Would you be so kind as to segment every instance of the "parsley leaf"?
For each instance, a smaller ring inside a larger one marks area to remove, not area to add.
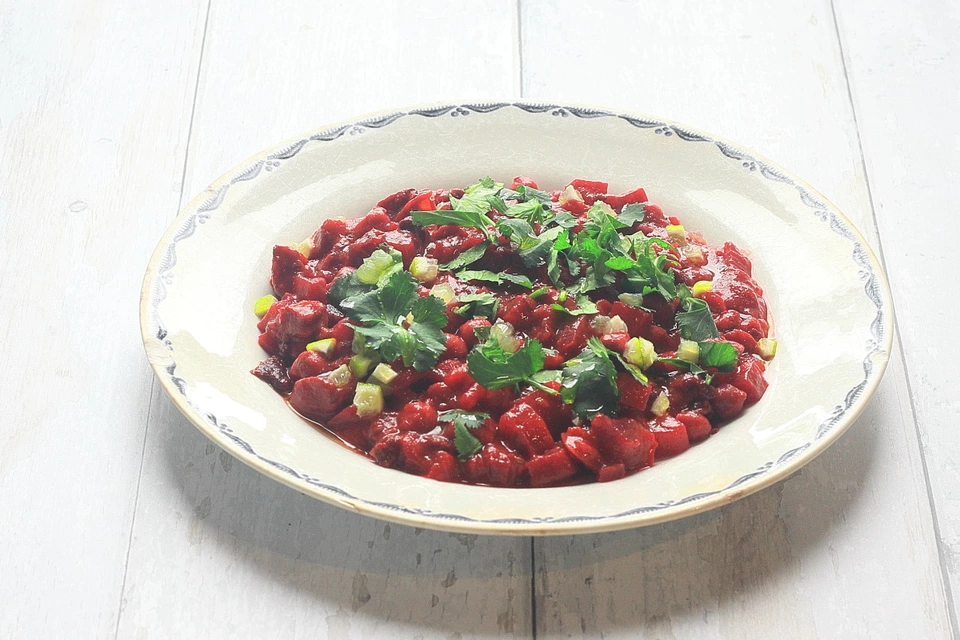
[[[542,223],[546,215],[546,211],[542,203],[536,200],[532,200],[513,205],[509,205],[504,212],[508,217],[516,219],[521,219],[531,224],[538,223]]]
[[[574,309],[568,309],[561,304],[555,303],[552,306],[553,309],[571,316],[590,315],[600,313],[595,303],[590,300],[587,296],[579,296],[577,299],[577,307]]]
[[[504,282],[509,282],[527,288],[532,288],[533,284],[528,276],[508,273],[497,273],[487,270],[464,270],[456,273],[455,275],[462,280],[468,280],[494,282],[500,284]]]
[[[697,298],[688,297],[683,299],[682,306],[684,310],[676,314],[676,320],[681,336],[688,340],[701,341],[719,337],[719,333],[709,308],[705,301]]]
[[[736,348],[729,342],[699,342],[699,356],[698,361],[701,366],[706,367],[715,367],[724,372],[731,372],[735,369],[739,354]]]
[[[487,226],[493,226],[493,221],[485,214],[489,207],[484,211],[480,212],[469,209],[462,209],[426,211],[411,211],[411,217],[415,223],[421,226],[440,225],[455,225],[459,226],[477,228],[488,232]]]
[[[616,381],[616,370],[607,350],[597,338],[591,337],[588,341],[588,346],[580,355],[568,362],[562,373],[561,397],[564,402],[572,405],[575,412],[581,417],[590,418],[601,412],[613,416],[618,405],[620,393]]]
[[[532,376],[543,369],[545,355],[541,343],[534,339],[528,339],[522,347],[514,353],[509,353],[503,350],[496,339],[488,338],[484,343],[476,346],[467,357],[468,373],[481,385],[490,391],[525,382],[551,393],[556,392],[531,379]]]
[[[356,271],[351,271],[350,273],[340,276],[334,280],[328,292],[328,299],[335,304],[339,305],[346,298],[357,296],[373,289],[374,285],[368,285],[360,282],[356,275]]]
[[[469,294],[459,295],[458,299],[463,305],[453,311],[459,315],[469,315],[475,318],[484,317],[494,320],[499,301],[498,297],[490,293],[478,293],[476,294]]]
[[[454,426],[454,444],[457,450],[459,460],[464,461],[478,453],[482,448],[482,443],[470,431],[479,427],[491,417],[487,414],[469,412],[457,409],[442,413],[437,420],[444,422],[452,422]]]
[[[416,292],[417,284],[410,273],[402,271],[390,276],[382,286],[342,300],[339,306],[350,319],[358,323],[354,331],[363,337],[366,347],[378,351],[385,362],[392,362],[401,358],[405,366],[412,366],[418,371],[425,371],[434,366],[446,348],[445,339],[442,329],[447,323],[446,308],[442,300],[434,296],[419,297]]]
[[[621,212],[617,217],[618,222],[631,228],[635,223],[642,222],[645,218],[645,208],[643,204],[635,203],[623,205]]]
[[[482,242],[466,250],[461,253],[455,258],[448,263],[440,265],[439,269],[449,271],[464,267],[478,260],[483,257],[489,245],[489,242]]]

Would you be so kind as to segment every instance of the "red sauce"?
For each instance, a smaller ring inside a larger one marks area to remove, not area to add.
[[[757,342],[768,336],[767,307],[747,256],[730,242],[718,247],[707,245],[698,233],[687,231],[685,241],[671,240],[666,227],[680,222],[648,201],[642,188],[620,195],[608,195],[605,182],[573,181],[581,197],[560,206],[575,216],[580,229],[593,202],[605,201],[616,214],[629,204],[644,203],[645,217],[620,233],[642,233],[674,244],[669,271],[676,283],[712,282],[711,290],[698,294],[708,305],[722,341],[732,343],[739,353],[732,372],[721,373],[708,369],[713,381],[661,361],[647,369],[648,385],[622,370],[615,377],[620,399],[615,411],[580,420],[560,396],[522,384],[494,390],[485,389],[469,373],[466,357],[478,340],[475,330],[491,321],[455,313],[463,304],[455,300],[447,304],[446,349],[433,368],[424,372],[392,362],[399,375],[390,385],[382,414],[360,418],[352,404],[356,382],[336,387],[324,375],[349,362],[355,325],[327,297],[333,281],[355,269],[382,244],[399,251],[406,269],[416,255],[446,263],[487,238],[483,230],[453,225],[417,226],[409,212],[451,208],[450,197],[462,197],[462,190],[402,191],[385,198],[364,217],[351,220],[327,219],[313,236],[309,257],[288,246],[274,247],[271,285],[279,299],[261,320],[259,344],[270,356],[252,372],[286,396],[293,409],[379,465],[444,481],[511,487],[548,486],[618,479],[690,448],[759,400],[767,387]],[[590,337],[597,334],[595,316],[620,317],[628,330],[598,336],[611,351],[621,351],[629,337],[640,337],[652,342],[659,356],[673,357],[682,339],[676,320],[679,303],[652,292],[642,298],[642,309],[620,301],[616,285],[587,292],[599,313],[574,317],[553,308],[556,303],[573,310],[578,303],[571,297],[564,299],[549,277],[545,263],[527,269],[514,246],[503,236],[468,268],[528,275],[539,295],[513,283],[468,282],[444,275],[458,296],[490,292],[500,298],[495,318],[512,324],[520,341],[537,339],[547,351],[545,369],[557,369],[584,350]],[[491,416],[471,433],[482,445],[476,454],[464,457],[454,445],[454,425],[439,418],[453,408]],[[326,356],[304,348],[313,340],[336,338],[336,349]],[[653,400],[664,394],[670,407],[659,416],[652,413]],[[511,187],[537,185],[531,180],[518,176]],[[428,295],[430,285],[420,285],[418,294]],[[495,221],[503,215],[494,210],[488,214]],[[564,268],[563,281],[573,281]],[[557,381],[546,386],[559,390]],[[556,204],[560,191],[551,194]]]

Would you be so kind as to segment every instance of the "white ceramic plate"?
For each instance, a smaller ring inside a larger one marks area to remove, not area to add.
[[[218,445],[261,472],[307,494],[371,516],[417,526],[485,534],[552,534],[610,530],[645,525],[694,514],[735,500],[784,478],[823,451],[854,421],[877,386],[888,359],[892,336],[892,312],[888,288],[879,264],[853,225],[814,189],[754,153],[695,129],[646,116],[579,107],[524,103],[434,105],[384,113],[322,129],[256,155],[221,178],[186,206],[159,243],[144,280],[141,310],[142,333],[149,360],[167,393],[184,414]],[[258,346],[252,301],[267,293],[272,245],[296,242],[311,234],[327,216],[362,216],[382,197],[404,188],[458,187],[487,174],[504,181],[525,173],[552,190],[575,178],[609,181],[611,193],[643,186],[651,200],[714,243],[731,240],[752,255],[755,277],[764,286],[781,351],[768,370],[769,388],[762,400],[711,438],[679,456],[612,483],[544,489],[501,489],[443,483],[380,467],[330,440],[292,413],[279,395],[248,372],[265,355]]]

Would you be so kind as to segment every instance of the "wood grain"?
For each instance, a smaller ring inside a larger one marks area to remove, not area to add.
[[[156,393],[151,414],[119,636],[141,635],[364,638],[489,636],[525,637],[531,633],[530,544],[529,538],[495,538],[445,534],[385,524],[307,498],[252,471],[204,439],[163,397]],[[209,20],[186,177],[187,196],[203,188],[222,171],[265,146],[324,123],[378,109],[453,96],[515,95],[518,87],[515,4],[493,2],[485,12],[445,3],[288,3],[282,12],[262,4],[214,0]]]
[[[960,593],[960,438],[956,427],[960,406],[953,383],[960,378],[960,348],[953,338],[957,324],[952,282],[941,277],[922,277],[920,270],[948,268],[954,247],[960,244],[960,227],[956,220],[955,191],[960,168],[960,128],[956,118],[960,88],[960,60],[956,55],[955,36],[960,28],[960,7],[950,2],[876,4],[856,1],[837,3],[836,11],[869,180],[892,287],[896,300],[900,330],[940,533],[944,563],[952,587],[955,634],[957,598]]]
[[[0,4],[0,299],[5,300],[0,329],[0,637],[112,637],[115,631],[153,376],[144,360],[137,325],[138,290],[148,256],[178,200],[205,8],[188,1],[146,4],[105,1]]]
[[[715,513],[647,530],[536,541],[538,630],[545,636],[662,637],[947,637],[949,626],[933,524],[901,357],[898,351],[876,397],[852,430],[820,458],[784,482]],[[819,0],[766,6],[753,3],[698,4],[660,3],[655,9],[627,3],[531,0],[523,3],[522,30],[525,90],[530,98],[582,100],[648,112],[708,129],[752,147],[811,181],[844,210],[876,248],[877,237],[830,4]],[[569,44],[582,42],[603,43],[588,47]]]

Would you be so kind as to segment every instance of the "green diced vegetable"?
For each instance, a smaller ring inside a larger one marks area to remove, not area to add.
[[[624,360],[628,363],[639,367],[644,370],[650,367],[656,359],[657,355],[653,344],[649,341],[640,337],[633,337],[625,344],[623,355]]]
[[[353,379],[350,371],[347,365],[339,365],[341,366],[323,375],[327,378],[335,385],[339,387],[344,387],[349,385]]]
[[[327,338],[312,342],[306,345],[306,350],[320,353],[321,355],[328,356],[336,349],[337,343],[336,338]]]
[[[257,317],[261,318],[265,316],[273,304],[277,302],[277,298],[272,295],[267,295],[257,299],[254,304],[254,312]]]
[[[370,382],[375,383],[384,387],[389,387],[399,374],[390,367],[390,366],[384,363],[379,363],[374,369],[369,379]]]
[[[764,360],[771,360],[776,356],[778,344],[777,340],[767,338],[763,338],[758,341],[757,345],[759,354]]]
[[[372,417],[378,415],[383,411],[384,400],[382,388],[376,384],[362,383],[357,384],[353,403],[356,407],[357,415],[363,417]]]
[[[699,281],[693,284],[692,291],[692,295],[695,297],[700,297],[704,293],[712,289],[712,281]]]
[[[414,278],[421,282],[428,283],[433,282],[438,276],[439,269],[438,260],[421,256],[417,256],[413,258],[410,267],[410,271]]]
[[[698,342],[681,339],[679,347],[677,351],[677,357],[682,360],[693,363],[696,363],[699,357],[700,349]]]
[[[375,359],[366,355],[355,355],[350,358],[348,365],[353,376],[359,379],[366,377],[373,367],[376,362]]]
[[[658,417],[664,415],[668,410],[670,406],[669,398],[664,390],[657,397],[653,402],[651,406],[651,412]]]

